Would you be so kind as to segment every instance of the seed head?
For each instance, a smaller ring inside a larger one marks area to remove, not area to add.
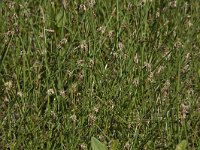
[[[47,95],[50,96],[55,94],[54,90],[52,89],[48,89],[47,91]]]

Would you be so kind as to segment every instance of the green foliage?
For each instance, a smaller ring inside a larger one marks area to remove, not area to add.
[[[138,0],[68,0],[0,0],[0,113],[0,149],[67,149],[71,150],[82,149],[96,148],[101,146],[105,149],[106,145],[91,137],[99,137],[108,143],[107,148],[114,150],[129,149],[174,149],[180,139],[188,139],[188,148],[198,149],[199,141],[200,117],[199,113],[200,107],[200,67],[199,55],[200,49],[200,21],[199,17],[200,11],[200,0],[148,0],[144,1]],[[177,147],[184,148],[185,141]]]
[[[63,27],[66,23],[66,14],[64,9],[60,9],[57,15],[56,16],[56,26],[59,27]]]
[[[185,140],[183,140],[177,145],[175,150],[186,150],[187,145],[187,141]]]
[[[200,79],[200,69],[198,69],[198,75]]]
[[[91,140],[91,144],[92,150],[107,150],[107,149],[106,145],[102,143],[97,139],[94,137],[92,137]]]
[[[117,140],[113,140],[112,143],[110,150],[118,150],[119,148],[119,141]]]

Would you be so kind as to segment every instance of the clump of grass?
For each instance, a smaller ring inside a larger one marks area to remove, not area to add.
[[[118,149],[175,149],[177,144],[184,139],[188,142],[188,149],[199,148],[200,109],[199,104],[200,79],[199,74],[199,44],[199,22],[199,0],[187,1],[148,0],[144,1],[97,1],[93,0],[79,1],[42,1],[36,0],[25,1],[21,0],[15,2],[4,0],[0,4],[0,41],[0,124],[0,149],[90,149],[90,137],[96,137],[100,140],[108,143],[118,139]]]

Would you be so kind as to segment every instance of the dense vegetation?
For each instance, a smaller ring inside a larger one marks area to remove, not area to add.
[[[200,143],[200,20],[200,0],[194,0],[107,0],[74,0],[70,1],[64,0],[14,0],[1,0],[0,5],[0,128],[0,149],[91,149],[91,137],[95,137],[109,147],[113,141],[119,140],[118,149],[149,149],[175,149],[177,144],[184,140],[188,142],[187,149],[200,149]]]

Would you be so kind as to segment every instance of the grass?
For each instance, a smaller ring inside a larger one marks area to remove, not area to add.
[[[91,0],[58,1],[20,0],[13,1],[3,0],[0,4],[0,101],[0,149],[91,149],[90,139],[94,136],[109,147],[114,140],[119,140],[119,149],[175,149],[177,144],[183,140],[188,142],[187,149],[200,149],[200,74],[197,74],[200,70],[200,30],[199,21],[200,17],[199,0],[181,0],[177,1],[159,0],[134,1],[128,0],[97,1]]]

